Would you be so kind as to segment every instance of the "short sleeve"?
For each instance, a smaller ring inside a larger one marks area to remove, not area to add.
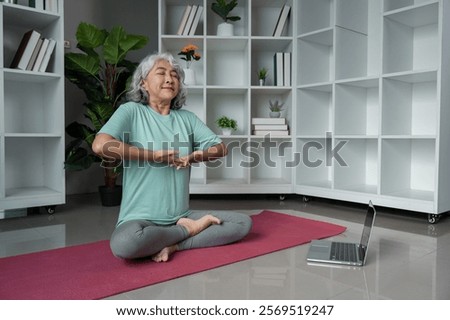
[[[221,143],[223,141],[207,126],[194,114],[192,114],[193,122],[193,130],[194,138],[193,136],[194,148],[196,150],[205,150],[213,146]]]
[[[124,141],[124,132],[130,132],[131,116],[131,109],[129,104],[124,104],[118,108],[107,122],[101,129],[98,133],[104,133],[110,135],[120,141],[127,142],[129,141]]]

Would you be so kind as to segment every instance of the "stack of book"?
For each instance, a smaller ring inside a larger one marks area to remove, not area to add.
[[[48,66],[51,57],[56,45],[56,41],[53,39],[42,38],[40,33],[35,30],[30,30],[23,35],[21,42],[11,63],[10,68],[40,72],[45,72]]]
[[[291,7],[288,5],[284,5],[280,12],[276,25],[274,29],[273,35],[274,37],[278,37],[282,35],[283,31],[285,28],[287,24],[290,11]]]
[[[203,6],[199,5],[187,5],[185,9],[181,20],[178,28],[177,35],[187,35],[191,36],[194,35],[202,15],[203,11]]]
[[[289,136],[289,131],[287,123],[285,118],[252,118],[253,135],[264,136],[268,134],[272,136]]]
[[[276,52],[274,55],[274,82],[275,86],[291,86],[291,64],[292,58],[290,52]]]
[[[39,10],[44,10],[54,12],[58,12],[58,1],[56,0],[29,0],[29,6]]]

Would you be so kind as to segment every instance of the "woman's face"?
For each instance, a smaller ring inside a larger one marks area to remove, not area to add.
[[[142,86],[147,92],[150,98],[150,101],[153,101],[157,103],[170,103],[172,99],[176,97],[178,93],[180,84],[178,74],[175,69],[171,66],[169,62],[165,60],[158,60],[155,64],[146,77],[143,81]]]

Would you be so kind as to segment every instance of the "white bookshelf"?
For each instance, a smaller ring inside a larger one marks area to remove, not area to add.
[[[64,78],[63,55],[63,0],[58,0],[58,12],[39,10],[24,5],[0,3],[0,41],[2,49],[0,53],[0,175],[0,210],[45,206],[51,207],[65,202],[64,143]],[[35,28],[44,38],[53,38],[58,42],[46,72],[23,71],[9,67],[24,33]]]
[[[217,168],[202,166],[194,169],[191,192],[196,193],[291,193],[365,203],[371,200],[377,205],[428,213],[431,222],[450,209],[450,169],[446,166],[450,159],[450,92],[449,88],[450,56],[450,5],[447,1],[431,0],[322,0],[275,1],[257,0],[242,1],[234,12],[243,18],[235,24],[235,36],[223,38],[214,34],[218,19],[210,9],[211,0],[198,0],[191,3],[204,6],[203,18],[195,35],[190,37],[176,36],[176,30],[186,2],[181,0],[159,0],[160,28],[159,46],[161,51],[170,51],[176,56],[180,48],[189,42],[199,46],[202,59],[194,64],[198,84],[189,88],[188,108],[197,113],[215,132],[220,133],[213,120],[222,114],[236,118],[240,129],[230,137],[223,137],[226,143],[249,147],[243,151],[234,147],[227,166]],[[266,117],[269,99],[283,100],[287,107],[283,115],[288,121],[291,136],[273,139],[276,147],[267,152],[260,146],[264,138],[251,135],[251,118]],[[273,86],[273,54],[280,52],[292,52],[292,86],[284,87]],[[281,8],[285,3],[292,7],[287,28],[280,37],[271,37]],[[250,168],[242,167],[242,162],[266,157],[275,158],[273,167],[266,163]],[[264,65],[270,70],[264,87],[259,87],[256,71]],[[339,154],[348,166],[333,158],[327,152],[344,144]],[[278,153],[281,146],[286,151],[283,156]],[[291,167],[286,166],[286,162],[297,164]]]

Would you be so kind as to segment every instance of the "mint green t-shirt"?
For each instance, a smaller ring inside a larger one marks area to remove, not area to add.
[[[215,134],[192,112],[185,110],[171,110],[168,115],[161,115],[147,105],[134,102],[129,102],[120,106],[99,132],[108,134],[125,143],[141,148],[153,150],[178,150],[180,156],[188,155],[196,150],[204,150],[221,142],[220,138]],[[118,223],[138,219],[145,219],[161,225],[171,224],[189,213],[189,189],[190,169],[177,169],[166,164],[142,161],[124,160],[123,193]]]

